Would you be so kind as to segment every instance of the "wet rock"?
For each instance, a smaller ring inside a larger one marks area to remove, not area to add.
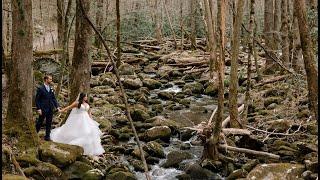
[[[202,167],[209,170],[213,172],[222,172],[223,168],[223,165],[221,161],[216,161],[209,159],[204,159],[202,163],[201,164]]]
[[[183,89],[183,90],[190,89],[192,93],[199,94],[201,94],[203,91],[203,87],[204,89],[203,85],[197,82],[192,82],[194,83],[189,83],[184,86]]]
[[[273,103],[278,104],[280,104],[282,100],[280,97],[271,97],[264,99],[264,107],[268,107],[269,105]]]
[[[149,119],[145,122],[149,122],[151,123],[155,126],[168,126],[171,130],[171,132],[175,132],[176,131],[179,126],[180,128],[180,124],[170,119],[168,119],[163,116],[156,116],[154,117]]]
[[[238,140],[237,140],[235,144],[239,147],[244,148],[252,149],[253,150],[259,150],[257,151],[261,150],[261,149],[264,145],[264,143],[263,142],[252,135],[245,135],[247,136],[243,136]]]
[[[180,147],[181,150],[187,150],[191,148],[191,144],[189,143],[182,143]]]
[[[189,107],[189,106],[191,102],[191,100],[189,99],[182,99],[178,101],[180,102],[179,103],[185,106]]]
[[[151,141],[147,143],[146,146],[143,147],[143,148],[148,154],[152,156],[161,158],[165,158],[165,154],[162,146],[158,143],[154,141]]]
[[[181,141],[186,141],[190,139],[195,133],[196,131],[195,130],[187,129],[184,129],[180,130],[180,137]]]
[[[146,158],[146,162],[149,164],[155,164],[159,163],[160,159],[155,157],[150,156]]]
[[[140,160],[134,160],[132,161],[131,162],[132,166],[133,166],[135,171],[144,172],[144,166],[142,161]],[[150,169],[150,167],[148,164],[148,169]]]
[[[99,180],[103,179],[104,175],[101,171],[102,170],[97,169],[93,169],[88,171],[83,175],[82,179],[85,180]]]
[[[174,151],[170,152],[167,156],[167,159],[165,163],[161,166],[165,168],[174,167],[178,167],[179,165],[183,160],[190,159],[193,157],[192,154],[188,153],[189,152],[178,151]]]
[[[75,162],[77,158],[78,158],[82,155],[84,151],[82,147],[73,145],[64,144],[52,142],[45,142],[39,146],[39,159],[42,161],[49,162],[57,166],[58,167],[64,167],[71,164]]]
[[[1,177],[5,180],[27,180],[29,179],[23,176],[11,174],[6,174]]]
[[[123,85],[125,88],[134,90],[138,89],[143,86],[143,85],[142,81],[138,78],[132,79],[127,78],[123,81]]]
[[[149,65],[145,66],[143,71],[146,73],[156,73],[155,67],[156,69],[157,65],[156,63],[150,63],[152,64],[147,64]]]
[[[165,140],[169,140],[171,135],[171,129],[167,126],[158,126],[151,128],[146,131],[145,135],[146,139],[150,140],[148,141],[154,140],[159,138]]]
[[[122,104],[123,103],[122,98],[121,98],[117,95],[113,95],[115,96],[110,96],[105,98],[105,100],[111,104]]]
[[[299,164],[281,163],[274,163],[270,164],[262,164],[257,166],[248,174],[247,179],[251,180],[258,179],[296,179],[300,177],[300,176],[304,171],[304,165]]]
[[[116,172],[107,176],[106,179],[107,180],[116,180],[114,179],[119,180],[136,180],[136,177],[131,172],[127,172],[120,171]]]
[[[122,75],[134,75],[134,67],[132,65],[125,63],[121,65],[120,65],[118,69],[119,70],[119,74]]]
[[[222,179],[221,177],[214,173],[206,169],[201,167],[200,165],[196,163],[191,163],[185,170],[185,171],[189,176],[190,174],[191,179]]]
[[[179,180],[191,180],[191,176],[187,174],[181,174],[179,175],[178,175],[175,177]]]
[[[160,99],[167,100],[172,100],[173,99],[173,95],[169,92],[165,92],[163,91],[159,93],[158,92],[158,96]]]
[[[153,105],[154,104],[161,104],[161,101],[157,99],[150,99],[149,102],[149,104]]]
[[[153,79],[143,79],[143,84],[144,86],[149,88],[150,89],[156,89],[160,88],[162,84],[158,81]]]
[[[251,160],[248,160],[248,162],[242,166],[242,169],[247,170],[245,171],[250,172],[258,163],[259,165],[259,160],[255,159]]]
[[[76,162],[67,167],[63,171],[65,175],[66,175],[68,179],[80,178],[81,179],[85,173],[86,172],[92,169],[93,169],[91,165],[85,163],[80,161],[76,161]]]
[[[130,112],[130,116],[131,115],[133,121],[140,121],[144,122],[145,120],[150,118],[150,115],[142,109],[136,108],[134,109]]]
[[[225,179],[228,180],[232,180],[240,178],[245,178],[248,174],[248,172],[246,170],[242,169],[238,169],[234,171]]]
[[[159,104],[154,105],[152,106],[152,110],[158,113],[160,113],[164,110],[163,105]]]
[[[282,133],[286,132],[291,126],[291,124],[292,124],[290,120],[280,119],[276,120],[273,120],[265,122],[268,124],[268,131],[269,131],[273,132],[271,131]]]
[[[115,93],[114,88],[113,88],[106,86],[97,86],[93,88],[92,87],[92,92],[96,93],[94,94],[99,94],[99,95],[103,94],[107,94],[108,96],[115,95]]]
[[[35,179],[43,179],[43,175],[45,179],[63,179],[63,175],[61,170],[59,168],[52,164],[45,162],[40,162],[36,167],[34,166],[29,167],[29,168],[24,169],[24,172],[27,177],[32,177]]]
[[[137,158],[141,159],[141,156],[140,151],[138,147],[135,147],[131,154],[133,156]],[[143,150],[144,152],[144,154],[145,158],[149,157],[149,154]]]
[[[204,92],[204,94],[212,96],[216,96],[218,95],[218,91],[219,87],[218,83],[210,83],[206,88]]]

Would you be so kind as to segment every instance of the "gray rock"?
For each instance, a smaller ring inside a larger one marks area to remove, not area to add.
[[[102,170],[97,169],[93,169],[88,171],[83,175],[82,179],[85,180],[99,180],[103,179],[104,175],[101,171]]]
[[[118,69],[119,70],[119,74],[122,75],[134,75],[134,67],[132,65],[125,63],[121,65],[120,65]]]
[[[169,100],[173,99],[173,95],[171,93],[167,92],[163,92],[165,91],[158,93],[158,97],[165,100]]]
[[[149,88],[150,89],[156,89],[160,88],[162,84],[158,81],[153,79],[145,78],[147,79],[143,79],[143,84],[144,86]]]
[[[146,146],[143,147],[144,150],[150,155],[155,157],[164,158],[165,156],[165,154],[162,146],[158,143],[154,141],[151,141],[147,143]]]
[[[202,93],[204,88],[202,84],[197,82],[192,82],[194,83],[190,83],[186,84],[183,88],[183,91],[187,90],[185,89],[189,89],[193,92],[191,93],[200,94]]]
[[[142,81],[138,78],[132,79],[127,78],[123,81],[123,85],[125,88],[134,90],[138,89],[143,86],[143,85]]]
[[[166,140],[170,139],[171,133],[171,129],[167,126],[155,126],[155,127],[148,129],[145,134],[146,139],[150,141],[153,140],[160,138],[161,139]]]
[[[91,165],[85,163],[80,161],[76,161],[76,162],[67,167],[63,170],[64,174],[66,175],[68,179],[80,178],[81,179],[85,173],[86,172],[92,169],[93,169]]]
[[[165,168],[174,167],[178,167],[179,165],[183,160],[190,159],[193,157],[192,154],[188,153],[189,152],[178,151],[174,151],[170,152],[167,156],[167,159],[165,163],[161,166]]]

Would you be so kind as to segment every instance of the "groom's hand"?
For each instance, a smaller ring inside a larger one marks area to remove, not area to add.
[[[36,111],[40,114],[38,115],[42,115],[42,112],[40,108],[39,110]]]

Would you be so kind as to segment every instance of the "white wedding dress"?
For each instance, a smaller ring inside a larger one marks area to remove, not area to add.
[[[100,137],[102,133],[99,128],[99,123],[90,118],[88,113],[89,107],[88,103],[87,105],[81,104],[81,108],[73,108],[65,124],[60,127],[56,128],[52,130],[50,136],[51,140],[55,142],[81,146],[84,150],[84,155],[100,155],[105,152],[102,146]]]

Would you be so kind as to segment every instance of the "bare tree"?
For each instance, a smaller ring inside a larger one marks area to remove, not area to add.
[[[287,67],[289,67],[289,36],[288,19],[287,2],[289,1],[285,0],[282,0],[281,3],[282,10],[281,17],[282,24],[281,26],[282,44],[281,42],[282,48],[282,58],[283,64]]]
[[[119,0],[116,0],[116,18],[117,16],[116,20],[117,34],[117,42],[116,40],[117,46],[117,62],[116,66],[119,67],[121,64],[121,54],[120,39],[120,9]]]
[[[175,31],[174,31],[171,19],[169,14],[168,9],[166,5],[167,4],[167,0],[164,2],[164,6],[167,18],[169,22],[170,29],[174,39],[174,44],[176,49],[177,47],[177,43]]]
[[[243,0],[239,0],[237,3],[237,10],[234,24],[233,28],[232,41],[232,54],[231,63],[230,84],[229,90],[230,94],[229,100],[230,116],[230,123],[231,127],[240,127],[241,125],[238,120],[238,115],[237,98],[238,78],[237,76],[238,66],[237,62],[239,53],[240,37],[240,30],[242,21],[243,11],[244,2]]]
[[[316,65],[314,54],[312,50],[312,43],[311,38],[309,34],[309,28],[307,22],[306,11],[305,4],[303,0],[295,0],[294,3],[294,11],[295,11],[299,26],[300,37],[304,63],[307,77],[308,88],[309,94],[308,94],[310,106],[309,105],[310,110],[313,114],[316,120],[318,120],[318,71]]]
[[[191,47],[192,49],[196,49],[196,0],[191,0],[191,12],[190,17],[191,33],[191,37],[190,35],[191,43]]]
[[[98,0],[96,3],[96,25],[99,31],[101,31],[103,26],[103,6],[104,0]],[[101,46],[101,42],[98,36],[96,34],[95,38],[95,42],[94,43],[97,48],[100,48]]]
[[[273,17],[274,17],[273,11],[274,7],[273,0],[265,0],[264,11],[264,36],[266,47],[267,50],[269,54],[272,52],[273,46],[273,37],[272,39],[273,33],[274,21]],[[268,56],[266,58],[266,67],[268,67],[273,64],[273,63],[272,59]]]
[[[281,21],[282,14],[281,13],[281,2],[280,0],[276,0],[274,6],[275,7],[274,14],[274,33],[273,35],[274,45],[273,49],[276,50],[278,50],[281,39],[280,35]]]
[[[155,0],[154,9],[155,13],[154,11],[155,15],[155,32],[156,38],[159,43],[162,42],[162,37],[161,24],[160,17],[161,13],[160,8],[160,0]]]
[[[32,67],[33,57],[33,35],[32,12],[32,0],[26,0],[19,4],[19,1],[12,1],[12,12],[15,16],[12,16],[12,53],[10,65],[9,67],[10,71],[9,77],[10,81],[15,83],[15,85],[10,84],[9,92],[8,109],[4,125],[5,129],[5,133],[18,140],[17,145],[20,151],[24,151],[25,152],[31,150],[31,153],[36,153],[36,148],[39,144],[39,140],[35,128],[32,112],[33,71]]]

